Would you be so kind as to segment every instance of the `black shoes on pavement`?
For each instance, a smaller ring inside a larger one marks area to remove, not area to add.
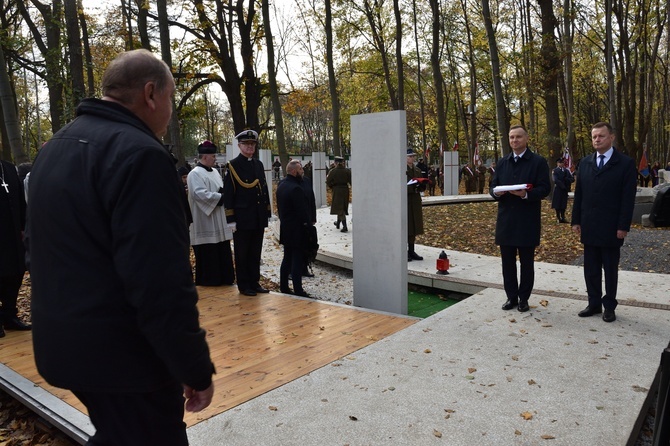
[[[589,317],[593,315],[599,314],[603,313],[602,317],[603,321],[608,322],[612,322],[616,320],[615,310],[611,309],[604,309],[604,313],[602,308],[594,308],[587,306],[586,308],[578,313],[578,317]]]
[[[415,260],[419,261],[423,260],[423,257],[418,255],[416,252],[412,251],[408,251],[408,261],[412,261]]]
[[[502,309],[506,311],[507,311],[517,307],[519,312],[525,312],[529,311],[529,305],[527,300],[525,301],[516,302],[509,299],[503,304]]]
[[[503,304],[502,309],[503,310],[507,311],[512,309],[518,306],[518,303],[510,300],[509,299]]]

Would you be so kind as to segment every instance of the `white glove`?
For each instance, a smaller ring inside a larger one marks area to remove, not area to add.
[[[234,223],[229,223],[228,222],[227,227],[231,229],[233,233],[236,232],[236,222],[232,222]]]

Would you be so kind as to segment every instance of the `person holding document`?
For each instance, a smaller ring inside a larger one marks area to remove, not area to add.
[[[546,159],[527,148],[529,137],[524,127],[516,125],[509,129],[509,142],[513,152],[500,159],[490,186],[490,194],[498,203],[498,210],[496,224],[495,241],[500,247],[504,287],[507,299],[501,309],[508,310],[518,307],[519,312],[529,311],[528,301],[534,285],[534,252],[540,241],[541,221],[541,200],[549,194],[550,188],[549,168]],[[520,264],[520,282],[517,278],[516,258],[518,254]]]

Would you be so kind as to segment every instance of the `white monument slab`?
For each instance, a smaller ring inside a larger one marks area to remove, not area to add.
[[[317,209],[327,205],[326,184],[325,185],[326,177],[326,168],[329,161],[324,152],[312,152],[312,181],[316,204]]]
[[[444,186],[442,195],[458,195],[459,177],[459,168],[460,170],[459,162],[458,151],[447,151],[443,153],[444,160],[443,158]]]
[[[352,204],[355,223],[352,230],[353,246],[354,305],[399,314],[407,314],[407,220],[406,155],[407,147],[406,114],[403,110],[390,112],[351,116],[351,139],[352,153],[356,153],[357,158],[368,160],[375,165],[374,169],[352,169]]]

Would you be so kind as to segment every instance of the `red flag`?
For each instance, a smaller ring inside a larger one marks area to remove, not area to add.
[[[473,159],[473,164],[476,166],[480,166],[482,165],[482,161],[480,157],[479,152],[478,143],[476,143],[475,146],[474,154]]]
[[[568,147],[565,147],[564,152],[565,167],[571,172],[575,171],[574,170],[574,167],[572,163],[572,158],[570,154],[570,151]]]
[[[639,165],[638,171],[645,177],[649,175],[649,169],[647,157],[647,151],[645,147],[642,155]]]

